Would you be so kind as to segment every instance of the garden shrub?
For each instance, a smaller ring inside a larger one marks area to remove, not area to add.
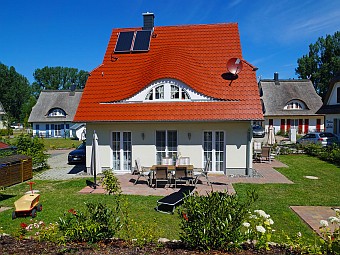
[[[47,162],[48,155],[44,153],[45,149],[44,143],[37,137],[32,138],[27,134],[20,134],[14,142],[13,145],[17,147],[17,153],[29,156],[33,157],[32,158],[33,168],[36,169],[45,169],[48,167]]]
[[[0,129],[0,136],[6,136],[13,135],[13,129]]]
[[[64,237],[66,242],[70,241],[75,242],[90,242],[92,243],[110,238],[112,238],[121,227],[119,213],[118,215],[119,205],[112,209],[108,208],[105,204],[99,203],[87,203],[85,212],[77,211],[73,209],[69,210],[67,215],[63,218],[59,218],[59,229]]]
[[[322,237],[320,241],[321,241],[321,249],[324,254],[340,254],[340,209],[334,209],[336,214],[336,216],[329,217],[328,220],[321,220],[320,223],[320,232]],[[330,225],[333,225],[333,231],[330,226]]]
[[[203,250],[209,250],[213,249],[218,250],[223,250],[235,247],[242,239],[241,227],[244,222],[249,211],[249,208],[254,201],[257,200],[257,195],[254,191],[248,192],[247,195],[242,202],[240,197],[234,194],[232,195],[222,192],[212,192],[204,196],[200,196],[196,193],[192,196],[188,196],[179,210],[179,215],[181,220],[180,225],[181,232],[180,235],[181,239],[188,247]]]
[[[118,179],[114,174],[112,170],[104,170],[103,173],[104,176],[102,178],[102,185],[103,187],[109,195],[114,194],[120,194],[121,192],[120,184]]]

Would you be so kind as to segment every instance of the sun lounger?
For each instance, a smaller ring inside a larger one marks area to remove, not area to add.
[[[181,204],[186,197],[192,194],[195,188],[195,186],[185,186],[180,189],[180,190],[169,195],[157,201],[157,206],[155,209],[160,212],[167,213],[173,213],[175,209],[175,207]]]

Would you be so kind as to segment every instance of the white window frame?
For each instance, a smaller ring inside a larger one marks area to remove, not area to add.
[[[202,134],[202,154],[203,152],[202,159],[203,165],[204,167],[206,163],[206,159],[205,154],[208,152],[210,152],[212,156],[210,160],[211,162],[209,171],[214,172],[225,172],[226,164],[226,132],[222,130],[204,130]],[[210,151],[206,151],[205,148],[205,133],[207,132],[211,132],[212,134],[212,150]],[[216,149],[216,142],[217,133],[223,133],[223,141],[222,139],[223,144],[222,146],[223,150],[221,151]],[[222,166],[219,166],[223,169],[217,170],[216,168],[217,162],[223,163],[222,164]],[[222,160],[217,160],[217,153],[222,153]]]
[[[111,132],[111,161],[112,169],[115,171],[131,171],[132,165],[132,132],[130,131],[125,131],[115,130]],[[119,141],[119,150],[117,151],[114,148],[114,143],[113,139],[114,137],[114,133],[118,133],[120,134]],[[115,163],[114,162],[115,156],[114,158],[114,153],[117,153],[118,151],[119,155],[119,168],[117,168]],[[124,139],[124,134],[126,133],[130,135],[130,139],[128,140]],[[127,141],[129,149],[125,149],[125,145]],[[129,156],[125,157],[125,153],[129,154],[127,155]]]

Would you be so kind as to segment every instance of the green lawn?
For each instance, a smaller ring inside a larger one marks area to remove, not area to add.
[[[277,169],[295,183],[293,184],[234,184],[235,190],[241,197],[249,188],[253,188],[259,193],[259,199],[254,206],[254,209],[262,209],[271,215],[275,223],[274,228],[276,232],[273,238],[277,241],[283,239],[282,231],[291,235],[293,235],[300,231],[307,238],[312,242],[314,238],[313,232],[304,224],[294,212],[288,208],[292,205],[309,205],[340,206],[339,190],[340,176],[340,171],[339,167],[305,155],[292,155],[288,156],[280,156],[280,160],[290,167]],[[71,208],[78,210],[84,208],[84,202],[91,201],[100,201],[104,202],[108,205],[112,205],[113,201],[112,196],[95,194],[79,195],[78,191],[86,186],[85,179],[78,179],[69,181],[36,181],[34,188],[40,190],[43,207],[43,211],[38,213],[37,220],[42,220],[46,223],[54,222]],[[149,196],[134,196],[126,195],[125,197],[128,201],[131,218],[138,222],[151,222],[155,221],[159,229],[165,230],[163,236],[172,239],[178,238],[179,230],[178,226],[179,222],[177,215],[169,215],[156,212],[154,208],[159,197]],[[5,233],[12,233],[18,230],[21,222],[29,222],[30,218],[24,218],[13,220],[11,218],[12,209],[4,212],[0,213],[0,225]],[[12,206],[14,201],[20,197],[23,193],[29,189],[28,185],[24,183],[10,187],[3,192],[5,196],[0,201],[0,205],[5,206]],[[304,178],[307,175],[319,176],[320,180],[312,180]]]
[[[45,139],[41,139],[45,145],[46,150],[53,149],[68,149],[75,148],[83,142],[81,141],[80,141],[68,138],[43,138]]]
[[[339,167],[325,162],[313,157],[305,155],[283,155],[279,157],[281,161],[289,166],[288,168],[281,168],[276,169],[295,183],[293,184],[267,184],[263,185],[257,184],[235,184],[235,189],[238,194],[244,194],[248,188],[253,188],[259,193],[259,199],[253,208],[262,209],[271,215],[275,223],[274,228],[278,232],[284,231],[286,233],[295,234],[300,231],[303,235],[313,240],[315,235],[289,207],[294,205],[317,206],[340,206],[339,188],[340,180],[340,171]],[[305,178],[303,176],[316,176],[320,178],[319,180],[313,180]],[[282,233],[276,233],[276,234],[282,241]]]

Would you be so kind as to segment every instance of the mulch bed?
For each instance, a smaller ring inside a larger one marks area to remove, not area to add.
[[[0,236],[0,254],[4,255],[9,254],[78,254],[84,255],[95,254],[104,254],[127,255],[135,255],[139,254],[158,255],[201,255],[205,254],[214,255],[228,255],[235,254],[242,255],[265,254],[271,255],[278,254],[295,254],[280,247],[274,247],[269,251],[260,251],[252,249],[252,247],[245,247],[243,250],[231,252],[211,251],[207,252],[203,252],[185,249],[181,244],[170,242],[160,246],[158,246],[151,244],[141,247],[142,248],[129,245],[125,242],[120,240],[111,240],[104,242],[91,245],[86,243],[75,243],[64,245],[58,245],[54,243],[43,242],[39,242],[35,240],[27,239],[20,240],[10,236]]]

